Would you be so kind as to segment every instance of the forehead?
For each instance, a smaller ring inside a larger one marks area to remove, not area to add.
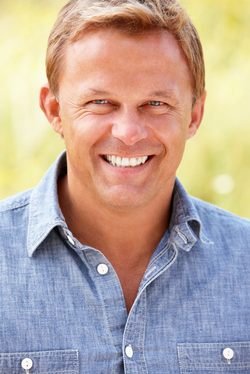
[[[175,38],[166,30],[160,30],[137,35],[126,35],[119,31],[112,28],[92,31],[84,32],[76,42],[74,42],[67,47],[61,73],[61,80],[69,80],[80,79],[89,80],[101,79],[103,82],[112,80],[114,84],[126,84],[126,80],[131,81],[131,79],[141,84],[145,83],[158,85],[164,76],[169,85],[174,87],[177,83],[191,87],[191,80],[189,68],[181,50]]]

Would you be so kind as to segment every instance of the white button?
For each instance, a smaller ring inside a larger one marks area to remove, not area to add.
[[[232,359],[234,355],[234,351],[230,348],[227,348],[223,350],[223,354],[224,358],[228,360]]]
[[[97,268],[97,270],[99,274],[104,275],[108,273],[108,269],[109,270],[107,265],[105,264],[99,264]]]
[[[21,364],[23,369],[28,370],[32,368],[33,364],[32,360],[28,358],[24,358],[26,359],[23,359]]]
[[[125,350],[126,355],[128,358],[132,358],[133,356],[133,350],[131,346],[132,345],[130,345],[126,347]]]
[[[73,238],[72,240],[71,236],[68,235],[67,237],[70,243],[73,245],[75,244]]]

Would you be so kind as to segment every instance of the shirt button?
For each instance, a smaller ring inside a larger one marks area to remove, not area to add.
[[[224,358],[228,360],[232,359],[234,355],[234,351],[230,348],[227,348],[223,350],[223,354]]]
[[[108,273],[108,269],[109,270],[107,265],[105,264],[99,264],[97,268],[97,270],[99,274],[104,275]]]
[[[24,359],[23,359],[21,364],[23,369],[28,370],[32,368],[33,364],[32,360],[30,358],[26,358]]]
[[[133,350],[131,345],[127,346],[125,349],[125,353],[128,358],[132,358],[133,356]]]

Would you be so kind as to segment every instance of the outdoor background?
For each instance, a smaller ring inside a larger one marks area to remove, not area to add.
[[[245,217],[250,218],[250,39],[250,0],[181,0],[186,8],[198,30],[203,44],[206,64],[207,100],[204,120],[198,134],[187,143],[186,152],[178,176],[189,193]],[[50,165],[64,148],[64,144],[59,135],[53,133],[38,105],[39,88],[46,80],[45,76],[44,61],[47,39],[59,9],[66,3],[62,0],[0,0],[0,152],[0,199],[36,185]]]

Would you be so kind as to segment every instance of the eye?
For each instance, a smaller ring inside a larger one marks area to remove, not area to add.
[[[160,106],[164,105],[164,103],[160,101],[150,101],[149,104],[153,106]]]
[[[141,111],[149,114],[156,115],[166,114],[170,109],[170,106],[166,103],[161,101],[151,100],[146,102],[140,107],[140,109]]]
[[[102,114],[107,114],[111,112],[115,109],[115,105],[111,102],[109,100],[103,99],[95,99],[97,100],[92,100],[88,102],[84,105],[85,110],[89,110],[93,113]]]
[[[109,102],[107,100],[103,99],[99,100],[95,100],[91,102],[93,103],[96,104],[106,104]]]

